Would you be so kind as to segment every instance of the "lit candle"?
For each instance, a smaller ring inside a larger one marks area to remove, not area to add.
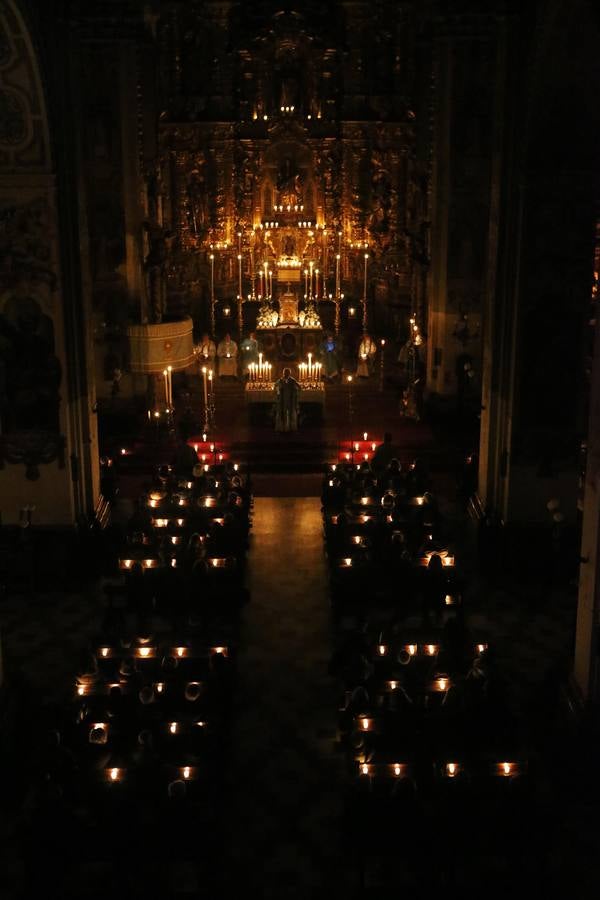
[[[207,368],[202,366],[203,382],[203,389],[204,399],[205,415],[207,418],[208,403],[208,399],[207,376]]]
[[[172,392],[172,366],[169,365],[167,368],[167,372],[169,392],[169,408],[173,409],[172,408],[173,403]]]
[[[166,368],[163,372],[164,384],[165,404],[168,409],[169,405],[168,382],[168,373]]]

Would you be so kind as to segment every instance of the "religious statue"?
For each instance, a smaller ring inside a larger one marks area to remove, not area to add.
[[[207,196],[205,179],[203,169],[205,160],[201,159],[198,166],[191,171],[187,187],[187,209],[188,221],[191,232],[197,236],[202,235],[205,230],[207,223]]]
[[[279,170],[277,180],[277,188],[279,203],[285,206],[293,206],[301,204],[301,182],[300,175],[290,158],[287,156]]]
[[[300,385],[291,375],[291,370],[287,367],[283,369],[282,377],[278,379],[275,385],[276,396],[275,407],[275,431],[288,432],[297,430],[298,422]]]

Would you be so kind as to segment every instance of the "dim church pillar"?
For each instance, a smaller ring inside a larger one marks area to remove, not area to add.
[[[594,355],[592,369],[589,423],[587,445],[587,459],[584,494],[581,552],[579,572],[578,600],[573,677],[576,699],[583,705],[597,704],[600,699],[600,647],[599,643],[600,595],[600,318],[597,318],[595,328]]]
[[[71,76],[75,53],[67,23],[46,22],[48,55],[41,66],[29,31],[16,2],[4,3],[0,20],[7,49],[0,63],[3,90],[19,98],[12,124],[13,133],[0,149],[0,216],[2,220],[1,253],[6,269],[0,303],[1,339],[0,378],[0,508],[4,525],[23,521],[28,506],[35,526],[68,527],[93,510],[99,494],[98,455],[87,271],[87,259],[78,150],[76,80]],[[59,131],[61,152],[53,159],[51,129]],[[53,30],[62,27],[60,42]],[[55,47],[61,52],[50,59]]]

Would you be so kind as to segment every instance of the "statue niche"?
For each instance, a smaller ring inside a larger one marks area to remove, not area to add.
[[[277,186],[278,204],[287,207],[293,208],[302,204],[302,186],[300,173],[290,157],[286,157],[280,167],[277,176]]]

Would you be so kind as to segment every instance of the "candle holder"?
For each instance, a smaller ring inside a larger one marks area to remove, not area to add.
[[[379,392],[384,392],[384,382],[385,374],[384,376],[385,356],[385,346],[386,342],[385,339],[381,339],[380,344],[381,349],[380,356],[380,363]]]

